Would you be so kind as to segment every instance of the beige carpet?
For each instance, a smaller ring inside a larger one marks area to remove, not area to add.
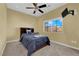
[[[79,51],[69,48],[63,46],[53,43],[51,43],[51,46],[46,46],[44,47],[32,54],[32,56],[79,56]],[[5,50],[3,54],[3,56],[27,56],[27,49],[23,47],[23,45],[19,42],[14,42],[12,43],[8,43],[6,46]]]

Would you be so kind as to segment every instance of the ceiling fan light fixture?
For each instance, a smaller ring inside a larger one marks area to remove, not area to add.
[[[34,14],[35,14],[37,10],[42,13],[44,13],[44,11],[43,11],[39,8],[43,8],[48,6],[45,4],[38,6],[37,7],[37,3],[33,3],[34,7],[26,7],[26,9],[35,9],[33,13]]]

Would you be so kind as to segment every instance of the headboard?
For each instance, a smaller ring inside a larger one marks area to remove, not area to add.
[[[27,33],[27,30],[31,30],[32,34],[34,32],[34,28],[20,28],[20,38],[23,33]]]

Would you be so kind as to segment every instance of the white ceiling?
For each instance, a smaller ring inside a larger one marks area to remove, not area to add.
[[[33,13],[34,9],[27,9],[24,7],[33,7],[33,4],[31,3],[7,3],[7,8],[21,12],[31,15],[36,16],[41,16],[48,12],[50,12],[50,11],[55,9],[59,7],[64,5],[64,3],[43,3],[47,5],[47,7],[43,8],[40,9],[44,11],[44,13],[40,13],[38,10],[34,15]],[[44,4],[42,3],[38,3],[38,6]]]

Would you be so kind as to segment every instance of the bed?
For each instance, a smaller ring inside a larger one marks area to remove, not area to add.
[[[22,43],[25,48],[27,48],[28,52],[28,54],[26,55],[31,56],[32,54],[33,53],[39,49],[47,45],[50,45],[50,42],[48,36],[40,35],[38,33],[34,33],[34,29],[32,28],[27,29],[29,28],[25,28],[25,33],[23,28],[23,30],[22,29],[21,27],[21,32],[23,31],[23,33],[21,33],[20,38],[20,42]]]

